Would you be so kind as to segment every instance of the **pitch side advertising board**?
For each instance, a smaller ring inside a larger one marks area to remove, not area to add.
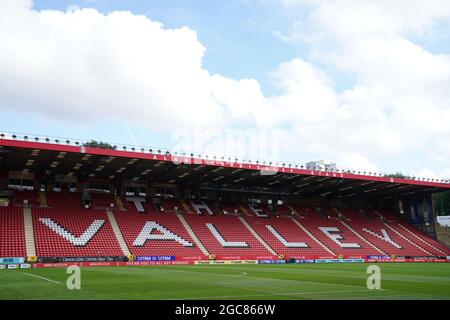
[[[295,263],[298,264],[314,263],[315,263],[315,260],[313,259],[295,259]]]
[[[9,257],[7,258],[0,258],[0,264],[20,264],[25,262],[25,259],[22,257]]]
[[[36,263],[32,265],[32,268],[65,268],[69,266],[74,265],[82,267],[103,267],[126,266],[138,266],[161,265],[185,265],[194,264],[194,261],[152,261],[140,262],[134,261],[132,262],[84,262],[62,263]]]
[[[315,263],[364,263],[365,261],[365,259],[315,259]]]
[[[197,265],[214,265],[233,264],[257,264],[260,262],[257,260],[198,260],[194,262]]]
[[[175,261],[177,257],[173,256],[138,256],[137,258],[136,256],[136,261],[140,262],[149,261]]]
[[[367,256],[367,262],[391,262],[394,260],[390,257],[392,256],[375,255],[377,256]]]
[[[284,260],[259,260],[259,264],[284,264],[287,262]]]
[[[39,257],[38,260],[39,263],[68,263],[75,262],[73,263],[90,262],[124,262],[128,260],[128,258],[124,256],[100,256],[96,257]]]

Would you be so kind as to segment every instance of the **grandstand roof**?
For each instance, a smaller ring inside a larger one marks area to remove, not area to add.
[[[381,176],[343,172],[331,172],[307,170],[286,165],[277,167],[251,163],[243,163],[213,159],[202,159],[189,156],[181,156],[163,152],[152,153],[148,150],[139,151],[115,150],[84,147],[62,143],[49,143],[1,138],[0,143],[0,168],[4,170],[21,171],[25,169],[38,175],[53,174],[72,175],[91,181],[98,179],[111,180],[146,180],[153,183],[184,185],[212,189],[248,191],[258,187],[259,192],[295,194],[300,193],[306,196],[349,197],[363,196],[367,198],[388,198],[400,195],[411,195],[444,191],[450,189],[450,183],[442,182],[392,178]]]

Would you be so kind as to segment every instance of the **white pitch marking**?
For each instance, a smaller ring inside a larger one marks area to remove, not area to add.
[[[24,273],[22,274],[26,275],[42,279],[47,281],[50,282],[58,284],[60,284],[60,282],[53,280],[40,276],[28,273]]]
[[[366,290],[336,291],[309,292],[299,292],[277,293],[266,293],[247,295],[224,296],[215,296],[201,297],[197,297],[166,299],[167,300],[188,300],[207,299],[209,298],[216,299],[241,298],[252,297],[266,296],[289,295],[306,295],[323,294],[346,293],[370,292],[374,292],[367,289]],[[381,290],[376,290],[377,292],[382,291],[386,291],[386,289],[379,289]]]

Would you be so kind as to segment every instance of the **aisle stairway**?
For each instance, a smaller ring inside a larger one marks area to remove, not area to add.
[[[124,256],[128,256],[132,255],[125,241],[121,231],[119,227],[115,217],[112,211],[111,210],[107,210],[107,215],[113,231],[119,244]]]
[[[28,257],[36,256],[36,252],[34,234],[33,221],[31,208],[24,207],[23,209],[24,219],[24,229],[25,237],[26,253]]]

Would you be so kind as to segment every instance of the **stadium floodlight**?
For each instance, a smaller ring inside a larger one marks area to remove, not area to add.
[[[46,143],[49,143],[50,139],[48,138],[45,139]]]
[[[156,151],[159,153],[157,154],[161,154],[161,150]]]
[[[24,137],[24,141],[28,141],[28,136],[24,136],[23,139]]]
[[[0,136],[0,138],[3,138],[1,139],[5,138],[5,134],[3,133],[1,133]]]
[[[55,139],[55,143],[58,144],[59,144],[59,140],[57,139]]]
[[[153,153],[153,149],[149,149],[149,153]]]
[[[34,140],[36,141],[34,142],[36,142],[40,141],[39,140],[38,136],[37,138],[36,136]]]
[[[12,135],[12,137],[15,141],[17,137],[16,136],[16,135]]]
[[[69,145],[70,145],[70,141],[68,140],[66,140],[66,144]]]

